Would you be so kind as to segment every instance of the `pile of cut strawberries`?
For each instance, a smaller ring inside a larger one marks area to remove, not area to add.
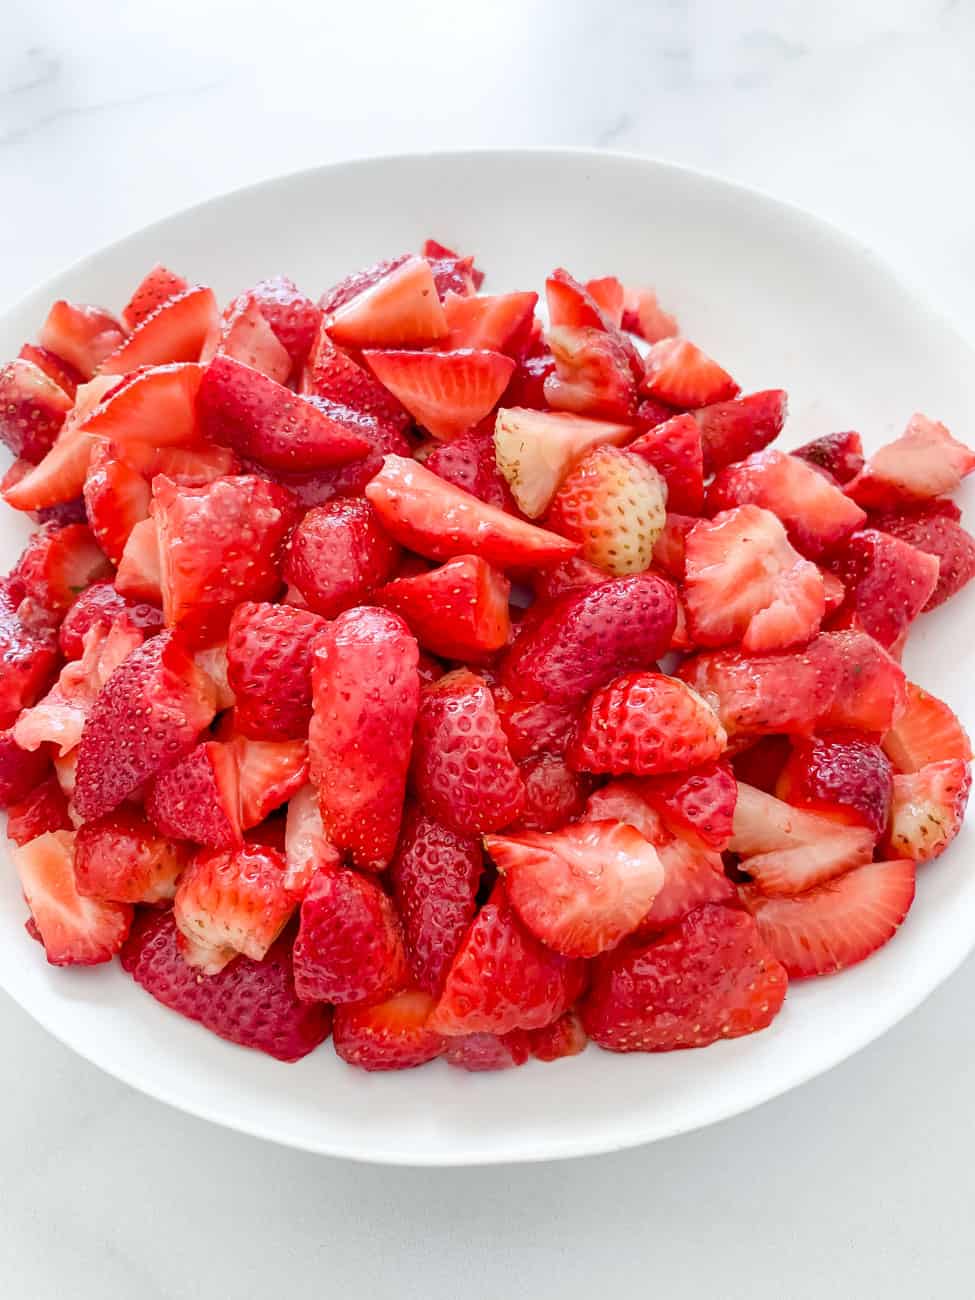
[[[369,1070],[408,1068],[439,1058],[472,1071],[578,1054],[590,1040],[614,1052],[690,1048],[764,1029],[781,1010],[790,979],[830,974],[863,959],[893,937],[914,899],[916,869],[942,853],[959,830],[969,790],[970,743],[950,707],[904,676],[899,657],[914,620],[953,596],[975,575],[975,545],[949,495],[975,466],[975,454],[924,414],[867,460],[857,432],[828,433],[790,453],[769,448],[786,421],[785,392],[741,393],[730,374],[684,336],[651,290],[555,271],[546,282],[546,326],[533,291],[484,295],[474,261],[433,242],[349,276],[314,302],[284,276],[259,282],[221,309],[211,289],[155,266],[121,312],[56,301],[38,334],[0,373],[0,436],[15,457],[2,482],[3,499],[41,524],[0,589],[0,797],[33,937],[54,965],[93,965],[114,959],[158,1001],[231,1041],[295,1061],[330,1037],[341,1059]]]

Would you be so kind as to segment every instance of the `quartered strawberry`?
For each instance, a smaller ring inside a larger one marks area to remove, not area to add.
[[[224,636],[234,608],[241,600],[263,600],[275,596],[281,585],[279,568],[285,539],[294,520],[294,501],[284,489],[253,476],[226,477],[197,488],[179,486],[160,475],[153,482],[153,514],[159,538],[160,578],[163,611],[168,626],[180,626],[201,645]]]
[[[288,276],[277,275],[261,281],[242,296],[255,304],[289,355],[293,369],[297,371],[304,365],[318,334],[322,318],[322,309],[301,292]]]
[[[641,793],[672,829],[685,836],[692,836],[711,849],[721,850],[725,848],[732,834],[734,812],[737,796],[737,784],[731,771],[725,763],[712,763],[679,774],[656,776],[643,781],[640,786]]]
[[[314,710],[309,733],[312,782],[317,786],[326,838],[339,850],[350,855],[355,865],[368,870],[383,870],[393,856],[399,831],[420,692],[417,672],[418,646],[403,620],[390,611],[363,607],[340,615],[316,640],[313,650],[312,682]]]
[[[179,929],[193,942],[211,948],[230,948],[256,961],[261,961],[286,924],[296,902],[284,884],[286,866],[283,855],[272,849],[252,843],[221,851],[200,850],[193,856],[178,883],[172,913]]]
[[[114,442],[124,450],[130,444],[150,444],[153,448],[191,445],[199,440],[196,403],[204,371],[198,364],[186,363],[162,366],[142,371],[122,386],[110,390],[79,426],[84,432]]]
[[[525,1030],[517,1029],[504,1034],[478,1033],[464,1034],[447,1038],[443,1057],[449,1066],[463,1069],[469,1072],[486,1072],[522,1066],[530,1056],[530,1036]]]
[[[624,286],[614,275],[588,280],[585,284],[585,290],[597,305],[603,315],[614,328],[618,329],[622,327],[624,308]]]
[[[689,340],[678,337],[667,337],[653,344],[645,359],[645,375],[641,390],[648,395],[676,407],[685,408],[700,408],[735,398],[740,390],[738,385],[724,369]]]
[[[854,534],[829,562],[844,583],[846,591],[846,608],[855,611],[859,625],[887,649],[894,645],[929,601],[938,582],[939,564],[937,558],[892,535],[872,529],[865,529]]]
[[[222,738],[232,742],[235,753],[240,803],[240,825],[245,832],[257,827],[301,789],[309,778],[309,746],[305,740],[271,741],[253,740],[229,728],[219,733]]]
[[[538,295],[532,292],[517,292],[495,296],[462,296],[449,293],[444,300],[444,311],[448,326],[448,333],[438,346],[448,351],[463,349],[485,349],[516,357],[529,334]]]
[[[244,294],[231,303],[208,335],[201,350],[200,361],[208,364],[217,354],[231,358],[260,372],[275,382],[285,384],[292,369],[292,358],[265,318],[256,302]]]
[[[119,594],[128,601],[145,602],[155,607],[162,603],[161,576],[161,567],[158,532],[155,520],[150,518],[135,525],[126,543],[115,579],[115,586]]]
[[[504,1035],[515,1029],[536,1029],[552,1022],[574,1003],[583,985],[584,969],[582,962],[564,957],[543,946],[519,920],[500,884],[475,918],[448,973],[444,991],[429,1022],[431,1028],[449,1036],[477,1033]]]
[[[442,440],[450,440],[478,423],[492,411],[507,386],[514,368],[514,361],[498,352],[468,348],[449,352],[382,351],[366,350],[363,355],[376,377],[429,433]]]
[[[333,1041],[337,1055],[349,1064],[371,1071],[397,1070],[418,1067],[443,1054],[445,1043],[443,1037],[428,1028],[428,1021],[435,1004],[431,995],[418,990],[406,990],[381,1003],[372,1005],[341,1005],[336,1009],[333,1026]]]
[[[626,286],[624,292],[622,324],[625,329],[643,338],[651,344],[680,335],[677,319],[661,307],[656,292],[650,287]]]
[[[72,399],[64,390],[32,361],[17,358],[0,368],[0,441],[16,456],[35,464],[50,450],[72,405]]]
[[[118,592],[109,580],[92,584],[81,593],[70,607],[60,627],[59,643],[62,654],[69,660],[82,658],[85,634],[92,626],[101,625],[106,632],[124,616],[132,627],[140,630],[148,637],[163,628],[162,612],[158,607],[145,603],[128,600]]]
[[[818,632],[825,608],[824,582],[817,566],[794,551],[780,520],[769,510],[749,504],[718,513],[711,521],[699,521],[687,534],[685,545],[685,578],[682,592],[692,641],[699,646],[714,646],[740,640],[745,651],[762,653],[808,642]]]
[[[192,286],[163,302],[152,312],[141,320],[125,341],[98,364],[99,373],[123,375],[142,366],[158,366],[178,362],[194,362],[198,360],[207,335],[218,319],[217,303],[212,290],[205,286]]]
[[[11,803],[8,810],[6,828],[7,839],[21,847],[46,833],[73,830],[73,823],[69,813],[68,801],[53,772],[18,802]]]
[[[291,537],[284,565],[284,578],[300,590],[310,608],[326,618],[333,618],[344,610],[368,600],[374,591],[390,578],[399,557],[399,549],[383,529],[376,511],[367,501],[359,499],[339,499],[314,508],[307,513]]]
[[[914,683],[906,682],[906,707],[882,740],[883,749],[899,773],[916,772],[928,764],[951,759],[959,759],[966,763],[973,757],[970,742],[958,717],[947,704]]]
[[[403,829],[391,871],[395,901],[402,920],[410,971],[418,988],[436,997],[441,993],[446,974],[476,911],[476,897],[484,863],[480,841],[474,836],[461,834],[413,808],[404,817]]]
[[[184,278],[161,264],[156,264],[141,281],[121,314],[122,320],[128,330],[133,330],[164,303],[187,290],[190,286]]]
[[[793,454],[813,465],[825,470],[841,485],[846,484],[858,474],[863,467],[864,460],[861,436],[855,431],[827,434],[802,445],[794,450]]]
[[[486,848],[504,878],[507,896],[525,926],[549,947],[569,957],[592,957],[616,945],[639,925],[663,884],[665,874],[655,850],[636,829],[620,822],[599,821],[576,823],[552,834],[524,830],[515,835],[485,837]]]
[[[237,766],[232,746],[216,741],[208,741],[200,744],[179,762],[162,773],[154,780],[146,797],[146,810],[150,819],[162,834],[172,839],[187,840],[210,849],[222,849],[231,847],[241,842],[240,807]]]
[[[154,637],[133,652],[116,669],[101,690],[90,711],[80,740],[74,802],[86,822],[111,811],[153,776],[179,761],[195,744],[199,734],[211,721],[215,711],[212,686],[184,647],[171,631]]]
[[[548,313],[551,325],[555,327],[588,327],[605,330],[612,328],[612,323],[588,288],[575,279],[569,272],[559,267],[547,279],[545,284]]]
[[[767,1027],[781,1009],[788,983],[787,972],[766,945],[754,920],[747,913],[708,903],[685,916],[676,927],[652,941],[630,940],[600,959],[595,965],[591,990],[581,1007],[583,1027],[596,1044],[610,1051],[663,1051],[704,1046],[722,1038],[735,1038]]]
[[[18,359],[29,361],[35,365],[73,400],[79,384],[83,382],[83,376],[75,367],[48,349],[25,342],[18,354]]]
[[[345,276],[322,295],[318,302],[326,317],[354,298],[363,293],[413,257],[411,253],[402,253],[393,258],[382,260]]]
[[[469,256],[462,258],[454,256],[445,256],[436,258],[427,258],[430,265],[438,295],[443,303],[449,296],[458,297],[466,297],[476,293],[472,274],[473,266],[473,258]]]
[[[479,290],[484,282],[485,274],[473,264],[473,257],[459,259],[459,255],[452,249],[436,240],[428,238],[424,242],[420,253],[431,262],[449,260],[460,260],[471,264],[469,274],[474,290]]]
[[[948,759],[923,765],[918,771],[895,775],[893,783],[893,797],[885,847],[889,851],[921,864],[941,855],[961,828],[970,790],[971,778],[968,764],[960,759]]]
[[[650,667],[669,647],[676,615],[675,595],[671,584],[654,574],[643,574],[615,580],[560,598],[531,629],[520,636],[501,664],[501,681],[510,691],[526,699],[565,701],[580,699],[628,670]]]
[[[514,511],[515,503],[507,482],[500,470],[496,459],[494,435],[488,429],[471,429],[448,442],[435,444],[424,462],[426,468],[448,482],[460,488],[488,504],[505,511]]]
[[[617,576],[642,572],[650,566],[655,542],[664,528],[666,509],[666,485],[657,470],[641,457],[612,446],[602,446],[591,452],[567,475],[552,502],[545,521],[552,530],[580,542],[583,558]]]
[[[923,613],[936,608],[958,592],[975,576],[975,539],[955,519],[940,513],[928,513],[922,510],[874,516],[870,521],[871,528],[887,533],[938,559],[939,567],[937,584],[923,608]]]
[[[0,809],[5,809],[27,798],[33,790],[42,783],[49,770],[50,759],[47,753],[39,749],[33,752],[24,751],[16,742],[10,729],[0,730]]]
[[[348,869],[332,870],[326,868],[317,871],[302,902],[300,927],[294,946],[295,981],[298,994],[304,1001],[340,1004],[383,1001],[407,987],[409,976],[401,925],[392,902],[375,880]]]
[[[104,309],[94,306],[73,304],[64,300],[58,300],[52,306],[41,328],[39,339],[41,346],[57,355],[74,367],[86,380],[91,378],[102,362],[126,337],[125,327],[112,315]]]
[[[302,376],[301,391],[304,395],[316,396],[370,416],[401,433],[405,433],[411,423],[410,415],[390,392],[385,389],[371,374],[335,346],[326,329],[321,328],[310,353]]]
[[[566,474],[592,450],[607,443],[618,445],[632,438],[633,428],[628,424],[597,420],[566,412],[545,412],[509,406],[498,411],[494,439],[497,467],[504,476],[520,509],[532,519],[544,515]]]
[[[667,509],[687,515],[698,515],[702,512],[704,495],[703,468],[704,464],[701,432],[693,414],[683,414],[670,418],[644,433],[627,447],[630,452],[641,457],[654,467],[665,481],[667,488]]]
[[[566,701],[525,698],[500,684],[493,688],[496,709],[507,739],[512,757],[518,762],[539,754],[563,755],[574,734],[582,701]]]
[[[915,886],[915,865],[910,859],[866,863],[825,884],[790,898],[764,898],[755,888],[742,887],[741,900],[752,913],[764,942],[792,978],[830,974],[861,962],[893,937],[913,902]]]
[[[10,577],[11,589],[17,591],[19,600],[28,597],[37,608],[45,611],[57,622],[74,601],[93,581],[106,576],[110,568],[90,529],[82,524],[72,524],[61,528],[48,526],[32,534]]]
[[[431,571],[411,577],[400,578],[380,588],[374,595],[375,602],[396,612],[407,622],[420,644],[432,653],[449,659],[482,660],[507,644],[510,628],[508,601],[511,585],[503,575],[478,556],[460,556]]]
[[[144,989],[164,1005],[234,1043],[262,1051],[280,1060],[293,1061],[305,1056],[327,1037],[332,1022],[329,1007],[305,1004],[296,997],[290,940],[282,936],[259,963],[240,956],[218,973],[204,979],[183,959],[178,944],[178,931],[171,912],[145,911],[137,918],[121,955],[122,965]]]
[[[795,807],[810,809],[849,824],[866,826],[879,837],[887,823],[893,788],[893,775],[890,761],[878,744],[855,733],[827,733],[818,736],[793,739],[791,753],[778,778],[775,791],[778,798]]]
[[[518,765],[525,791],[525,802],[517,825],[519,830],[555,831],[581,815],[591,784],[586,776],[571,769],[560,754],[540,753],[522,760]]]
[[[149,484],[144,476],[121,458],[111,443],[100,443],[93,449],[85,480],[84,497],[89,525],[100,547],[115,566],[120,563],[126,542],[136,524],[148,517],[150,498]]]
[[[377,511],[387,532],[403,545],[431,559],[446,560],[461,554],[477,554],[500,569],[545,567],[578,552],[578,545],[508,514],[449,483],[425,467],[401,456],[386,456],[383,469],[367,486],[366,495]]]
[[[322,867],[337,869],[341,866],[340,854],[326,841],[316,789],[309,783],[297,790],[290,799],[287,806],[284,849],[287,867],[285,885],[297,899],[303,897],[316,871]]]
[[[716,472],[735,462],[743,460],[764,448],[778,436],[784,425],[787,413],[787,393],[783,390],[766,390],[727,401],[720,401],[696,410],[694,416],[700,428],[703,445],[705,474]]]
[[[911,418],[904,433],[870,457],[858,475],[846,485],[846,490],[855,501],[869,509],[897,510],[910,504],[951,493],[975,467],[975,453],[952,436],[943,424],[916,412]]]
[[[458,669],[425,688],[421,696],[414,740],[412,779],[423,809],[442,823],[462,833],[473,834],[497,830],[517,819],[524,804],[524,789],[519,770],[512,759],[491,693],[484,680],[466,669]]]
[[[57,671],[57,632],[46,619],[25,621],[18,612],[19,594],[15,604],[8,587],[0,582],[0,729],[10,728],[23,708],[33,706],[49,687]]]
[[[175,897],[177,882],[190,858],[190,846],[167,839],[134,807],[124,805],[114,812],[84,824],[78,830],[75,842],[74,870],[77,888],[80,895],[125,903],[155,904]]]
[[[235,726],[242,734],[258,740],[283,740],[307,737],[312,705],[311,684],[312,644],[316,635],[326,627],[324,619],[311,611],[284,605],[244,602],[235,609],[231,619],[227,642],[228,681],[236,699]]]
[[[554,359],[554,372],[544,382],[544,397],[552,408],[610,420],[625,420],[633,417],[637,403],[637,388],[631,363],[631,355],[621,336],[602,327],[553,325],[548,330],[546,338]]]
[[[350,296],[337,303],[335,291],[321,304],[325,312],[325,327],[335,344],[357,348],[414,346],[434,342],[447,334],[448,327],[430,265],[423,257],[411,255],[395,264]]]

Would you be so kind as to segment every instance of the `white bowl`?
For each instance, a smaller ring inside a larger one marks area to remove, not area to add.
[[[39,289],[0,318],[0,358],[14,355],[57,295],[120,307],[141,275],[158,259],[228,296],[262,276],[284,271],[314,295],[351,269],[413,247],[428,234],[476,255],[489,276],[488,290],[537,287],[556,264],[584,277],[606,274],[655,285],[686,331],[733,372],[745,390],[783,386],[792,398],[787,445],[836,429],[858,428],[870,447],[898,433],[915,408],[943,420],[963,438],[975,435],[975,357],[966,343],[857,242],[803,211],[715,178],[636,158],[580,152],[506,150],[378,159],[315,169],[243,190],[171,217],[103,250]],[[592,1047],[580,1058],[475,1076],[437,1064],[412,1072],[374,1076],[344,1066],[328,1045],[290,1067],[225,1043],[155,1003],[117,967],[63,972],[49,967],[23,929],[26,910],[11,867],[0,877],[0,985],[52,1034],[109,1073],[152,1096],[215,1122],[311,1151],[394,1164],[456,1165],[558,1158],[620,1149],[690,1130],[756,1106],[840,1062],[899,1021],[954,970],[975,944],[975,875],[969,864],[975,833],[967,828],[940,861],[921,869],[917,901],[900,934],[879,954],[843,975],[793,985],[782,1013],[767,1032],[700,1050],[648,1056],[615,1056]],[[975,625],[975,597],[971,589],[915,626],[907,656],[908,672],[949,702],[975,731],[975,689],[965,662]],[[25,532],[11,511],[0,518],[0,559],[12,563]]]

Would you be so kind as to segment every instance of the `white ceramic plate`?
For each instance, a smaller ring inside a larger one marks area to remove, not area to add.
[[[717,179],[641,159],[590,153],[496,151],[382,159],[325,167],[246,189],[164,220],[99,253],[41,288],[0,319],[0,357],[10,356],[34,333],[54,296],[121,306],[142,274],[158,259],[214,287],[224,298],[262,276],[284,271],[314,295],[351,269],[418,245],[428,234],[476,255],[489,275],[487,290],[540,287],[548,270],[561,263],[583,278],[608,273],[653,284],[689,334],[732,371],[746,390],[783,385],[792,397],[787,444],[836,429],[859,428],[869,447],[896,434],[915,408],[943,420],[963,438],[975,436],[975,358],[970,348],[863,247],[807,213]],[[967,828],[942,860],[921,870],[917,901],[902,931],[880,954],[843,975],[793,986],[780,1017],[767,1032],[701,1050],[654,1056],[616,1056],[591,1048],[580,1058],[477,1076],[436,1064],[417,1071],[378,1077],[348,1068],[326,1046],[290,1067],[227,1044],[160,1007],[116,967],[86,971],[54,971],[22,929],[26,912],[11,868],[0,873],[0,985],[56,1037],[111,1074],[154,1097],[216,1122],[311,1151],[387,1163],[446,1165],[549,1159],[620,1149],[693,1129],[757,1105],[830,1068],[894,1025],[951,973],[975,944],[975,874],[969,864],[975,832]],[[952,704],[975,732],[975,691],[965,661],[975,626],[975,593],[971,590],[917,624],[906,659],[909,672]],[[6,510],[0,519],[3,570],[15,558],[24,530]]]

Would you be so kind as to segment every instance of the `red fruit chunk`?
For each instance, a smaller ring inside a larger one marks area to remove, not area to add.
[[[476,911],[476,896],[483,865],[481,846],[477,838],[459,833],[416,810],[411,810],[406,816],[391,874],[395,900],[404,928],[406,950],[413,979],[419,988],[434,996],[440,995],[446,975]]]
[[[678,514],[668,511],[664,528],[654,544],[653,557],[654,566],[669,577],[679,581],[684,578],[686,566],[686,538],[690,531],[698,522],[695,518]]]
[[[137,287],[122,313],[122,321],[129,330],[133,330],[164,303],[187,290],[189,286],[187,281],[161,264],[156,264],[147,274]]]
[[[431,559],[446,560],[460,554],[475,553],[502,570],[512,567],[545,567],[578,552],[578,545],[512,516],[445,481],[425,467],[403,457],[387,455],[382,471],[367,486],[366,495],[377,511],[386,530],[400,543]]]
[[[218,320],[218,309],[212,289],[197,285],[189,288],[163,302],[152,312],[141,320],[126,340],[99,363],[99,373],[123,375],[142,366],[157,366],[180,362],[196,362],[199,358],[205,339]]]
[[[286,276],[278,275],[261,281],[244,296],[255,304],[289,355],[294,369],[299,369],[305,362],[318,334],[322,318],[322,310]]]
[[[792,978],[830,974],[856,964],[884,945],[895,934],[914,900],[915,866],[909,859],[867,863],[821,886],[791,898],[765,898],[750,886],[741,890],[742,901],[753,914],[763,941]]]
[[[847,729],[882,734],[892,727],[904,710],[906,698],[906,680],[902,669],[873,638],[857,632],[842,632],[818,639],[817,643],[828,659],[834,657],[839,666],[839,678],[830,707],[819,718],[820,728],[827,730]]]
[[[119,457],[111,444],[100,444],[93,449],[85,480],[84,495],[87,516],[92,532],[102,550],[116,566],[120,563],[126,543],[135,525],[149,516],[150,488],[145,477]]]
[[[62,528],[48,527],[33,534],[10,576],[12,587],[21,599],[28,597],[35,605],[56,619],[66,611],[75,599],[92,581],[105,575],[110,569],[90,530],[82,524],[72,524]]]
[[[525,791],[525,802],[518,823],[519,830],[554,831],[581,814],[590,785],[584,776],[572,770],[559,754],[542,753],[520,761],[519,767]]]
[[[463,668],[447,675],[423,690],[417,717],[413,761],[413,781],[421,803],[429,815],[458,832],[472,834],[500,829],[519,817],[524,803],[524,788],[518,769],[511,756],[490,690],[484,680]]]
[[[235,726],[243,735],[260,740],[284,740],[305,738],[312,711],[311,678],[312,643],[316,635],[326,627],[325,620],[315,613],[290,606],[244,602],[236,608],[230,622],[227,648],[229,685],[236,699]]]
[[[499,409],[494,434],[494,445],[497,467],[504,476],[520,509],[532,519],[545,513],[566,474],[593,449],[608,443],[619,445],[632,437],[633,429],[629,424],[600,421],[565,412],[544,412],[515,407]]]
[[[693,415],[685,414],[669,419],[645,433],[627,448],[631,453],[642,457],[658,471],[667,485],[667,509],[684,514],[697,515],[702,513],[704,494],[703,471],[703,447],[700,429]]]
[[[112,389],[80,424],[81,431],[112,441],[124,450],[134,443],[138,452],[145,443],[156,449],[166,446],[185,446],[198,440],[196,401],[204,371],[200,365],[187,363],[163,366],[143,371],[121,386]]]
[[[544,381],[544,396],[552,408],[612,420],[631,419],[637,406],[637,391],[629,351],[619,334],[607,332],[604,327],[552,325],[546,335],[555,363],[555,371]]]
[[[793,454],[813,465],[825,470],[841,485],[846,484],[860,472],[864,463],[862,441],[859,433],[852,431],[828,434],[809,442],[794,450]]]
[[[550,604],[564,595],[589,589],[611,580],[611,575],[581,557],[573,557],[554,568],[533,575],[533,582],[536,598],[536,604]]]
[[[608,276],[589,280],[585,285],[585,290],[611,325],[617,329],[621,328],[624,309],[624,287],[616,277]]]
[[[594,693],[582,715],[577,736],[569,751],[569,762],[578,769],[599,773],[647,775],[680,771],[713,761],[723,751],[727,737],[716,715],[699,695],[677,679],[650,672],[634,672],[623,676]]]
[[[443,994],[429,1022],[431,1028],[450,1036],[477,1033],[504,1035],[515,1029],[536,1029],[552,1022],[574,1003],[584,983],[584,965],[578,960],[566,958],[544,947],[519,920],[500,885],[476,917],[448,973]]]
[[[319,332],[303,373],[301,390],[304,394],[323,398],[337,404],[373,417],[379,422],[401,433],[405,433],[412,423],[409,414],[396,399],[367,371],[335,346],[326,329],[322,328]]]
[[[344,610],[368,600],[376,589],[390,578],[399,556],[398,548],[384,531],[374,510],[367,501],[341,499],[316,507],[308,512],[292,536],[283,570],[287,581],[297,587],[311,608],[326,618],[333,618]]]
[[[351,294],[340,285],[338,294],[334,289],[322,303],[325,314],[325,327],[336,344],[358,348],[414,346],[436,341],[447,334],[447,325],[430,265],[423,257],[411,255],[396,263],[374,268],[361,275],[359,285],[350,286]]]
[[[640,336],[650,343],[655,343],[667,338],[671,338],[679,335],[679,326],[675,317],[663,310],[653,288],[626,286],[623,301],[622,324],[625,329]]]
[[[182,644],[170,633],[159,634],[134,651],[115,670],[100,691],[85,722],[79,748],[74,801],[83,819],[91,820],[113,810],[148,779],[178,762],[193,747],[199,734],[212,720],[215,710],[212,686]]]
[[[611,328],[611,323],[589,291],[566,270],[558,267],[546,281],[546,298],[550,322],[553,327],[589,327],[606,331]]]
[[[650,667],[669,647],[676,619],[676,601],[672,584],[652,573],[614,580],[559,599],[530,630],[523,633],[501,663],[501,681],[508,689],[524,698],[554,701],[578,700],[627,671]]]
[[[448,442],[435,445],[423,464],[441,478],[490,505],[505,511],[514,511],[515,503],[505,479],[499,470],[495,454],[494,435],[488,430],[471,429]]]
[[[5,809],[26,799],[43,781],[49,769],[49,756],[42,748],[32,752],[23,750],[16,742],[11,730],[0,730],[0,809]]]
[[[915,772],[895,775],[893,783],[893,797],[885,847],[891,852],[919,863],[927,862],[943,853],[961,828],[970,791],[971,777],[967,763],[960,759],[948,759],[927,764]]]
[[[545,384],[555,372],[555,359],[547,347],[540,351],[534,351],[520,358],[502,400],[505,407],[531,409],[542,411],[546,409],[548,405],[545,395]]]
[[[200,361],[207,364],[218,354],[232,358],[260,372],[278,383],[285,383],[292,369],[292,359],[269,325],[256,302],[245,294],[233,301],[225,311],[219,323],[208,335],[201,352]]]
[[[966,763],[973,758],[971,745],[959,719],[948,705],[915,684],[906,682],[906,705],[904,711],[884,737],[882,743],[883,749],[898,771],[902,773],[916,772],[928,764],[950,759],[959,759]]]
[[[458,259],[458,255],[450,248],[433,239],[428,238],[424,241],[421,251],[423,256],[430,261]],[[475,266],[470,256],[461,260],[471,264],[469,273],[474,290],[479,290],[484,282],[485,274]]]
[[[111,582],[106,581],[92,584],[78,596],[66,614],[59,631],[60,650],[67,660],[79,659],[83,652],[85,635],[92,626],[101,625],[106,632],[124,616],[132,627],[150,636],[163,627],[162,611],[151,604],[132,601],[119,594]]]
[[[510,584],[502,574],[477,556],[461,556],[432,571],[412,577],[400,578],[380,588],[374,595],[376,602],[393,610],[404,618],[422,646],[431,652],[444,658],[481,660],[503,647],[508,641],[510,626],[508,603]]]
[[[162,835],[133,807],[123,806],[114,812],[81,826],[76,835],[74,866],[77,888],[80,895],[128,903],[153,904],[174,898],[178,879],[186,866],[190,853],[189,846],[173,842]]]
[[[366,351],[364,357],[377,378],[433,437],[449,441],[481,421],[494,407],[505,390],[514,368],[514,362],[497,352],[471,349],[450,352]]]
[[[472,1072],[486,1072],[521,1066],[526,1062],[530,1054],[530,1037],[525,1031],[518,1029],[499,1036],[488,1033],[477,1033],[455,1036],[447,1039],[444,1055],[448,1065]]]
[[[739,387],[727,372],[689,340],[682,338],[666,338],[652,345],[645,359],[646,370],[642,388],[643,392],[670,405],[685,408],[699,408],[726,401],[735,397],[740,391]]]
[[[768,735],[757,740],[731,758],[732,769],[737,780],[768,793],[773,793],[780,773],[791,753],[790,737],[783,735]]]
[[[152,822],[162,834],[174,839],[188,840],[211,849],[224,849],[239,843],[241,839],[237,766],[232,748],[220,742],[209,741],[199,745],[185,758],[155,779],[146,798],[146,810]]]
[[[285,827],[284,848],[287,866],[285,886],[297,898],[303,897],[316,871],[322,866],[337,870],[341,865],[340,855],[325,839],[317,792],[311,784],[306,784],[294,793],[288,803]]]
[[[16,359],[0,368],[0,441],[17,457],[36,463],[50,450],[73,402],[66,392],[34,363],[28,360]]]
[[[35,365],[73,400],[75,397],[78,385],[83,382],[83,377],[75,367],[48,349],[27,343],[22,346],[18,354],[18,359],[31,362]]]
[[[146,911],[137,918],[121,955],[122,967],[160,1003],[234,1043],[262,1051],[280,1060],[293,1061],[304,1057],[327,1038],[331,1023],[331,1009],[320,1005],[307,1005],[296,998],[290,944],[286,936],[278,940],[260,963],[241,956],[209,978],[203,978],[181,955],[177,941],[178,931],[171,912]]]
[[[689,914],[673,929],[652,942],[630,941],[601,959],[595,966],[592,988],[581,1008],[584,1029],[599,1046],[611,1051],[663,1051],[704,1046],[722,1038],[738,1037],[767,1027],[781,1008],[787,988],[787,972],[764,943],[754,920],[745,913],[709,903]]]
[[[437,291],[442,303],[451,297],[466,297],[474,294],[475,288],[472,272],[473,268],[473,258],[469,256],[462,258],[451,255],[437,258],[428,258]]]
[[[975,467],[975,452],[952,437],[944,425],[916,412],[911,418],[903,435],[871,456],[859,474],[847,484],[847,491],[853,499],[866,508],[894,510],[953,492]]]
[[[640,784],[641,793],[678,834],[694,837],[709,848],[720,850],[725,848],[732,834],[734,812],[737,796],[737,782],[725,763],[712,763],[685,773],[653,777]]]
[[[309,764],[309,748],[307,742],[298,740],[272,742],[252,740],[242,735],[232,735],[238,772],[241,828],[246,831],[257,826],[301,789],[308,780]]]
[[[126,543],[115,579],[116,590],[126,601],[145,602],[152,606],[157,606],[162,602],[161,579],[161,566],[157,526],[154,519],[150,518],[135,525]]]
[[[728,401],[722,401],[695,411],[694,416],[700,428],[703,445],[705,474],[717,472],[734,462],[740,461],[760,451],[776,438],[783,428],[787,413],[787,395],[784,390],[767,390]]]
[[[284,886],[286,866],[282,853],[255,843],[225,851],[200,851],[195,854],[180,879],[175,896],[173,915],[177,925],[192,943],[215,949],[230,948],[256,961],[262,960],[290,917],[296,901]]]
[[[53,773],[33,789],[20,801],[9,805],[6,828],[7,838],[21,847],[44,834],[57,831],[72,831],[73,825],[68,810],[68,801]]]
[[[793,740],[791,755],[778,778],[775,792],[778,798],[795,807],[811,809],[849,824],[866,826],[879,837],[887,823],[893,787],[893,775],[890,761],[878,744],[851,733],[830,734]]]
[[[871,521],[871,527],[889,534],[938,559],[939,567],[937,583],[921,612],[927,612],[939,606],[964,587],[975,575],[975,539],[956,521],[947,515],[912,512],[875,516]]]
[[[497,713],[506,736],[512,757],[518,762],[539,754],[563,755],[574,734],[581,706],[579,702],[572,702],[525,699],[503,686],[496,686],[493,691]]]
[[[871,529],[866,529],[853,535],[831,563],[846,586],[846,606],[856,612],[859,625],[887,649],[894,645],[929,601],[938,582],[939,564],[936,558],[891,535]]]
[[[359,271],[347,275],[321,296],[319,304],[326,316],[359,295],[411,259],[411,253],[403,253],[392,259],[380,261]]]
[[[441,345],[446,352],[464,349],[484,349],[513,356],[517,354],[529,332],[538,295],[531,292],[518,292],[495,296],[461,296],[449,293],[444,300],[444,311],[448,326],[448,333]]]
[[[115,349],[126,337],[124,328],[116,318],[103,309],[93,306],[73,304],[59,299],[52,306],[41,328],[39,339],[41,346],[68,362],[86,379],[90,379],[105,357]]]
[[[0,582],[0,729],[11,727],[21,710],[35,704],[49,687],[56,672],[57,660],[57,633],[44,619],[25,622],[17,611],[8,588]]]
[[[283,544],[294,518],[294,501],[284,489],[252,476],[226,477],[200,487],[180,487],[160,475],[153,482],[153,512],[159,539],[162,603],[167,626],[182,625],[188,634],[201,645],[221,638],[226,632],[234,607],[241,601],[270,599],[280,588],[279,565]]]
[[[377,1005],[365,1006],[340,1006],[336,1009],[333,1027],[333,1041],[337,1055],[349,1064],[371,1071],[396,1070],[418,1067],[442,1055],[445,1045],[443,1037],[430,1030],[427,1023],[435,1003],[429,995],[421,991],[407,990]]]

